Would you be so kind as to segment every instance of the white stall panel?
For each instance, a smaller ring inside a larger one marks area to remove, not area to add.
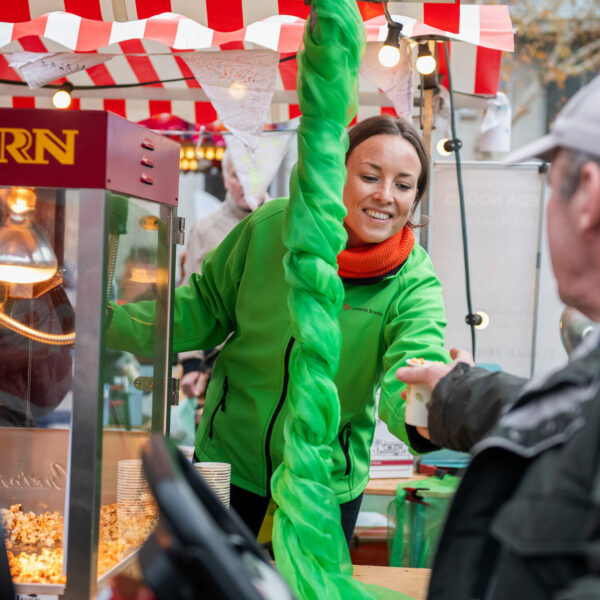
[[[504,370],[523,376],[531,374],[536,306],[536,287],[544,179],[534,162],[507,168],[497,163],[467,162],[462,165],[469,253],[472,307],[474,312],[484,311],[491,317],[488,329],[477,331],[476,359],[478,363],[496,363]],[[448,322],[446,345],[471,349],[470,328],[464,323],[467,310],[458,188],[454,162],[439,162],[434,165],[434,185],[432,191],[430,255],[443,286]],[[558,319],[547,325],[557,330]]]

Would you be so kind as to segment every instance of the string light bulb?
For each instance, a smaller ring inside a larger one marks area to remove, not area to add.
[[[390,68],[398,64],[400,59],[399,42],[400,35],[402,28],[402,24],[398,23],[388,23],[388,31],[386,39],[379,51],[378,56],[378,60],[382,66]]]
[[[229,92],[232,98],[236,100],[242,99],[246,94],[246,87],[243,83],[238,81],[233,81],[229,87]]]
[[[53,96],[52,101],[55,107],[59,109],[65,109],[69,107],[72,101],[71,94],[73,89],[73,85],[69,82],[64,82],[61,86]]]
[[[205,159],[209,161],[213,161],[215,158],[215,148],[211,146],[210,146],[205,149]]]
[[[437,143],[436,145],[436,149],[438,153],[442,156],[449,156],[452,152],[448,150],[445,148],[445,144],[449,141],[448,138],[441,138]]]
[[[437,152],[442,156],[448,156],[453,153],[459,150],[462,146],[462,142],[460,139],[456,139],[442,138],[437,142],[436,147]]]
[[[422,75],[428,75],[432,74],[435,70],[437,66],[436,60],[431,53],[429,46],[427,42],[423,43],[420,43],[418,49],[418,54],[416,62],[416,67],[418,72]]]
[[[479,330],[485,329],[489,326],[490,322],[490,317],[485,311],[479,311],[475,313],[470,313],[466,315],[465,320],[468,326],[472,326]]]
[[[480,323],[476,324],[474,328],[481,330],[485,329],[489,326],[490,322],[490,318],[488,314],[486,312],[482,311],[478,311],[475,316],[479,316],[481,319]]]

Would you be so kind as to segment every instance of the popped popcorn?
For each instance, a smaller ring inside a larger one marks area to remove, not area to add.
[[[66,584],[66,577],[63,573],[63,539],[64,517],[57,511],[40,514],[22,511],[22,504],[15,504],[6,509],[0,509],[0,515],[5,529],[8,561],[14,583]],[[98,573],[99,577],[111,569],[132,552],[141,546],[156,526],[158,514],[156,506],[148,502],[143,513],[130,516],[127,511],[118,510],[117,503],[102,506],[100,510],[98,556]]]

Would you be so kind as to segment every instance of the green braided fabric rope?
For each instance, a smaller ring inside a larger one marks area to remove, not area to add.
[[[284,223],[284,241],[288,250],[284,260],[285,275],[292,288],[288,299],[292,322],[292,334],[296,341],[291,354],[288,398],[290,416],[285,425],[285,444],[284,461],[274,473],[271,488],[278,509],[275,514],[273,537],[277,565],[299,599],[306,600],[347,600],[357,598],[408,598],[373,586],[365,586],[352,579],[352,566],[341,526],[339,505],[330,485],[332,466],[330,445],[336,437],[340,419],[339,401],[333,379],[338,367],[341,342],[338,316],[344,297],[343,285],[337,274],[337,256],[348,239],[342,224],[346,212],[342,199],[346,171],[344,162],[348,143],[345,128],[357,110],[358,71],[364,48],[364,28],[355,0],[312,0],[312,12],[304,33],[304,50],[298,54],[299,71],[298,92],[302,115],[298,132],[298,161],[290,180],[290,199]]]

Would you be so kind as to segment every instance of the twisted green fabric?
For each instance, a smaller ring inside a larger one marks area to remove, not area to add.
[[[352,579],[352,566],[341,526],[339,504],[330,487],[332,466],[330,445],[336,437],[340,418],[339,401],[333,379],[338,368],[341,340],[338,318],[344,295],[343,285],[337,274],[336,256],[345,246],[347,237],[342,223],[346,212],[341,198],[346,174],[344,161],[348,143],[345,128],[357,110],[358,72],[364,48],[364,28],[355,0],[312,0],[312,12],[304,33],[304,49],[298,56],[299,69],[298,92],[302,115],[298,132],[298,161],[291,178],[289,203],[284,224],[284,241],[288,250],[284,260],[285,276],[292,287],[289,299],[293,335],[296,341],[291,354],[288,399],[290,416],[285,425],[285,449],[283,462],[273,475],[272,494],[279,507],[275,514],[273,535],[276,564],[300,600],[326,600],[362,598],[408,598],[403,595],[372,586],[365,586]]]

